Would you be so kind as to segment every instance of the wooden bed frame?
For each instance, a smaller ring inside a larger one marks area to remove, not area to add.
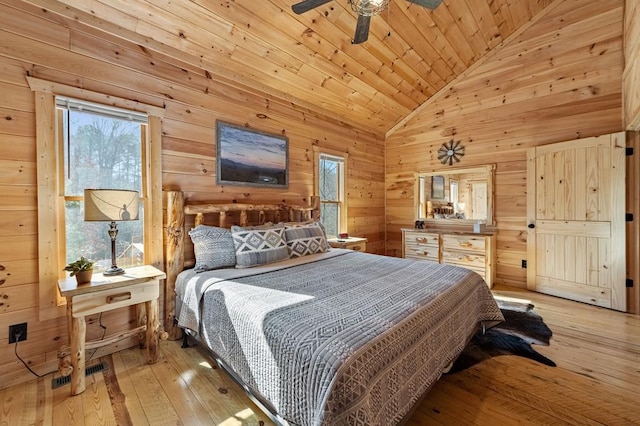
[[[171,340],[178,340],[182,335],[182,330],[176,325],[175,316],[175,286],[177,275],[186,268],[191,267],[196,263],[194,258],[185,259],[185,254],[193,251],[185,249],[193,247],[190,238],[186,236],[185,226],[189,226],[191,217],[193,216],[193,227],[204,224],[206,214],[210,225],[225,228],[229,228],[235,224],[242,226],[263,224],[270,219],[275,223],[285,220],[292,222],[301,222],[319,218],[319,197],[311,197],[311,204],[307,206],[298,205],[274,204],[220,203],[189,203],[181,191],[165,191],[167,203],[166,230],[166,264],[164,328]],[[216,224],[211,216],[218,215]]]

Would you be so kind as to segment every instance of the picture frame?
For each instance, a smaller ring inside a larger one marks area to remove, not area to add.
[[[288,170],[289,157],[288,140],[286,136],[268,133],[221,121],[216,121],[216,147],[217,153],[216,162],[217,166],[216,177],[216,183],[220,185],[236,185],[277,188],[288,188],[289,184]]]
[[[445,181],[444,176],[440,175],[433,175],[432,178],[431,195],[431,199],[436,199],[440,200],[445,198]]]

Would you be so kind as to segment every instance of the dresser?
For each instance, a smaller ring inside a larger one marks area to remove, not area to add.
[[[488,233],[451,232],[427,230],[403,229],[403,257],[421,260],[427,260],[459,266],[472,270],[480,274],[491,288],[495,277],[495,235]]]

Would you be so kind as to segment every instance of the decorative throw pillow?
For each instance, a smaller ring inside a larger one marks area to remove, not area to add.
[[[203,225],[200,225],[190,231],[189,234],[193,242],[196,261],[194,269],[197,273],[209,270],[235,266],[236,262],[235,248],[232,236],[229,230],[222,228]]]
[[[273,222],[269,221],[270,222],[266,222],[263,224],[259,225],[243,226],[245,227],[236,226],[236,228],[240,228],[243,230],[256,230],[269,229],[280,226],[280,224],[274,224]]]
[[[285,237],[289,251],[290,258],[305,256],[311,254],[326,252],[329,248],[329,246],[323,226],[318,221],[300,226],[295,225],[291,226],[285,226]]]
[[[287,245],[284,236],[284,227],[281,223],[270,228],[264,229],[249,229],[238,226],[232,226],[231,231],[232,236],[235,247],[236,259],[236,268],[243,268],[272,263],[287,259],[289,257]]]

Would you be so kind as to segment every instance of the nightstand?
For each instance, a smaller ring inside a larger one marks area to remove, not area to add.
[[[159,328],[158,311],[159,281],[166,277],[165,273],[149,265],[137,267],[127,268],[125,274],[105,277],[101,274],[95,274],[90,283],[78,285],[74,276],[57,281],[60,293],[67,301],[67,322],[70,345],[69,353],[71,366],[71,395],[81,394],[85,389],[85,351],[98,348],[144,332],[149,364],[158,362],[158,340]],[[85,316],[133,305],[140,305],[142,313],[146,314],[146,324],[138,324],[137,328],[98,340],[86,342],[86,327]]]
[[[367,239],[359,237],[350,237],[343,239],[337,238],[333,238],[327,239],[331,247],[348,249],[356,251],[365,252],[366,248]]]

